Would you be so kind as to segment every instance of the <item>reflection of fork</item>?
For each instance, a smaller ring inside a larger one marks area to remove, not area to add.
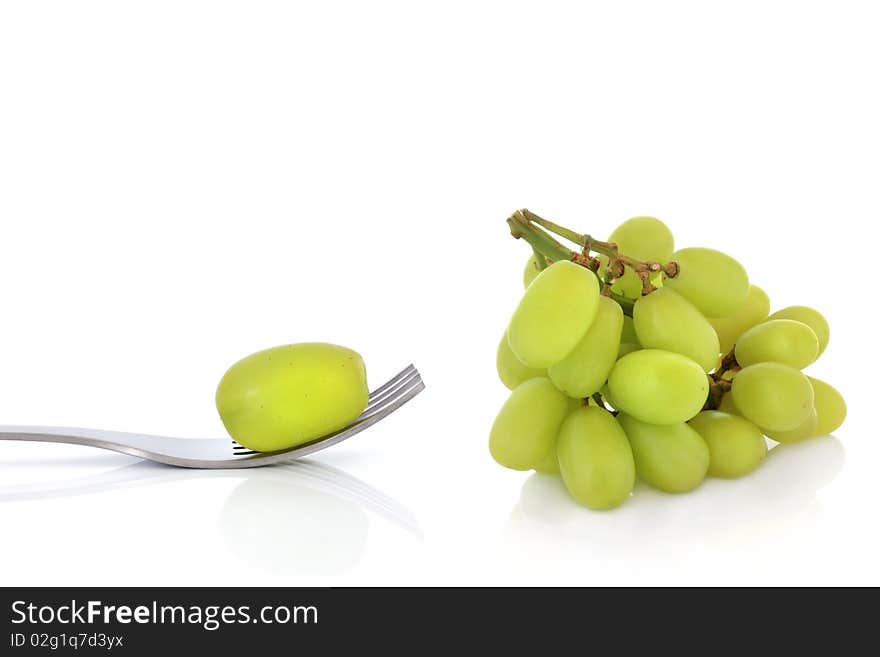
[[[170,465],[190,468],[221,469],[248,468],[274,464],[308,455],[341,442],[385,418],[423,390],[424,385],[416,368],[412,365],[371,393],[368,405],[362,414],[347,426],[334,433],[286,450],[258,453],[250,451],[229,439],[187,439],[144,435],[102,430],[49,427],[0,427],[0,440],[10,440],[67,443],[103,448]]]
[[[70,480],[27,484],[0,485],[0,503],[47,500],[93,494],[152,485],[160,485],[189,479],[193,477],[231,478],[237,481],[256,477],[277,487],[279,491],[290,490],[293,495],[299,487],[305,486],[354,503],[392,521],[419,538],[423,537],[418,521],[413,512],[389,495],[344,471],[329,465],[308,459],[302,459],[257,472],[244,473],[233,470],[222,470],[202,473],[165,467],[156,463],[141,461],[107,471]]]

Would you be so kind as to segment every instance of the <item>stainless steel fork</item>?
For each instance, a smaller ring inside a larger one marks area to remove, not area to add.
[[[412,364],[371,393],[367,407],[359,417],[338,431],[290,449],[273,452],[253,452],[230,439],[185,439],[92,429],[28,426],[0,426],[0,440],[31,441],[75,444],[102,448],[173,466],[206,469],[228,469],[257,467],[284,462],[311,454],[344,441],[383,419],[405,404],[425,388],[418,372]]]

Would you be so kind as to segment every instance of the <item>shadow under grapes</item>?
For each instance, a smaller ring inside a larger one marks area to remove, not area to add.
[[[639,482],[629,500],[620,507],[610,511],[592,511],[577,504],[566,491],[559,476],[534,473],[523,484],[519,501],[511,512],[506,532],[523,540],[535,540],[545,536],[570,542],[575,546],[618,554],[637,554],[654,549],[659,545],[680,545],[735,544],[738,540],[753,541],[756,535],[777,531],[791,518],[814,509],[817,504],[816,493],[836,478],[845,461],[845,449],[835,436],[823,436],[798,443],[774,446],[759,468],[748,476],[733,480],[708,478],[696,490],[680,495],[666,494]]]

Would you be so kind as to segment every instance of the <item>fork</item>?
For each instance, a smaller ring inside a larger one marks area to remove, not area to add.
[[[425,386],[414,365],[410,365],[371,393],[367,406],[361,415],[340,430],[289,449],[271,452],[254,452],[230,439],[186,439],[93,429],[29,426],[0,426],[0,440],[29,441],[75,444],[101,448],[173,466],[203,469],[230,469],[259,467],[283,462],[309,455],[339,443],[357,434],[388,416],[421,392]]]

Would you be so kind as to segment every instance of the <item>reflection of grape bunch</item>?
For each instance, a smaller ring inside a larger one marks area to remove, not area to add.
[[[788,307],[769,316],[770,302],[763,290],[750,284],[746,272],[735,259],[706,247],[674,250],[672,233],[661,221],[641,216],[622,223],[605,243],[559,226],[523,209],[507,219],[513,236],[527,241],[534,248],[523,275],[526,290],[498,347],[496,361],[499,377],[512,392],[496,418],[490,434],[490,454],[504,467],[560,474],[573,497],[590,508],[605,509],[620,505],[629,495],[637,478],[665,492],[685,492],[697,487],[705,476],[740,477],[754,470],[767,454],[766,436],[783,444],[830,433],[841,425],[847,411],[843,398],[832,386],[800,372],[822,354],[829,340],[829,325],[819,312],[803,306]],[[581,251],[571,251],[550,233],[579,244]]]

